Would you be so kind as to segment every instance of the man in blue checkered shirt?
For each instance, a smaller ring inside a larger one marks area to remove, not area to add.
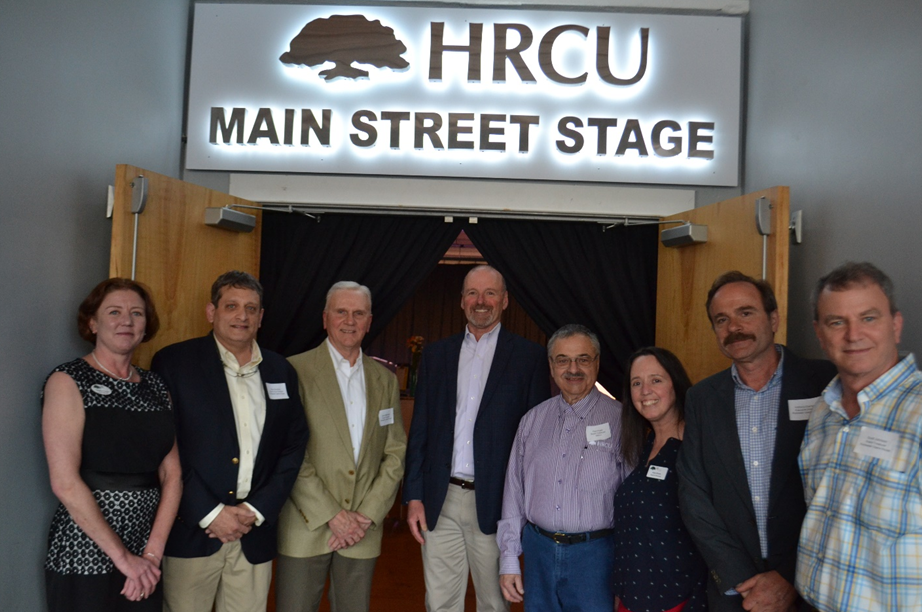
[[[820,280],[814,293],[814,327],[823,350],[838,369],[839,376],[831,382],[811,414],[799,459],[809,508],[800,535],[796,581],[798,589],[808,602],[821,611],[872,610],[905,611],[922,609],[922,478],[919,461],[922,454],[922,377],[911,354],[900,360],[897,349],[904,321],[894,302],[892,281],[876,267],[867,263],[846,263]]]
[[[684,522],[709,568],[708,603],[710,612],[790,612],[802,603],[793,589],[798,537],[806,508],[797,459],[806,422],[820,393],[836,372],[830,362],[804,359],[773,340],[782,320],[771,285],[733,270],[716,278],[709,292],[706,307],[720,352],[732,360],[732,367],[700,381],[686,394],[686,432],[677,463],[680,503]]]

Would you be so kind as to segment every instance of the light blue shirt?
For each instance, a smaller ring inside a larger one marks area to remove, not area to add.
[[[767,520],[772,468],[781,394],[784,354],[780,346],[776,345],[776,349],[780,355],[780,360],[775,372],[765,386],[760,390],[755,390],[745,384],[739,376],[735,363],[731,368],[731,373],[735,386],[735,409],[738,434],[758,529],[762,557],[767,558],[769,554],[768,545]]]
[[[477,341],[472,333],[466,325],[460,354],[457,383],[456,416],[454,434],[451,476],[467,480],[474,480],[474,460],[473,441],[474,427],[483,393],[494,356],[501,324],[497,324],[493,329],[481,336]]]

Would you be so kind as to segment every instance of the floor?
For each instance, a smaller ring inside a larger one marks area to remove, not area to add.
[[[371,612],[425,612],[424,598],[425,593],[419,544],[413,539],[405,523],[396,521],[385,533],[382,545],[382,553],[377,563],[372,590]],[[475,596],[473,586],[469,585],[466,598],[465,612],[476,612]],[[270,595],[268,612],[275,612],[274,591]],[[329,612],[328,604],[325,597],[319,612]],[[512,612],[521,612],[524,608],[520,604],[512,606]]]

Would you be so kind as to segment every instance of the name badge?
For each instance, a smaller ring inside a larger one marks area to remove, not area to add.
[[[278,400],[289,399],[287,388],[285,383],[269,383],[265,383],[267,391],[268,397],[273,400]]]
[[[647,473],[647,477],[659,480],[665,480],[669,470],[665,467],[661,466],[650,465]]]
[[[591,425],[586,427],[586,435],[587,441],[591,443],[609,439],[611,436],[610,426],[608,422],[596,425]]]
[[[793,399],[788,401],[789,417],[791,421],[804,421],[808,420],[815,406],[821,398],[819,397],[800,399]]]
[[[883,460],[892,461],[895,457],[900,438],[899,433],[862,426],[855,448],[854,452],[859,455],[877,458]]]
[[[111,389],[104,385],[96,383],[91,386],[91,390],[97,394],[105,396],[109,395],[113,392]]]
[[[388,408],[379,411],[378,417],[380,426],[385,426],[389,425],[394,424],[395,420],[395,412],[394,408]]]

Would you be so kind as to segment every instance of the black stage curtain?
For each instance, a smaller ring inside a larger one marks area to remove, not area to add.
[[[380,332],[437,264],[462,228],[461,222],[445,223],[441,217],[418,217],[324,213],[319,221],[298,215],[266,211],[263,215],[260,279],[264,287],[266,312],[259,338],[261,345],[287,356],[308,350],[320,344],[326,336],[322,326],[322,315],[327,289],[339,280],[350,280],[366,285],[372,291],[374,316],[371,329],[365,340],[366,346]]]
[[[635,349],[654,344],[655,331],[658,231],[657,225],[618,227],[603,231],[601,225],[594,223],[480,219],[479,223],[465,228],[469,237],[485,258],[505,276],[509,288],[529,315],[548,336],[564,324],[581,323],[599,335],[601,347],[599,382],[614,395],[621,397],[624,361]]]

